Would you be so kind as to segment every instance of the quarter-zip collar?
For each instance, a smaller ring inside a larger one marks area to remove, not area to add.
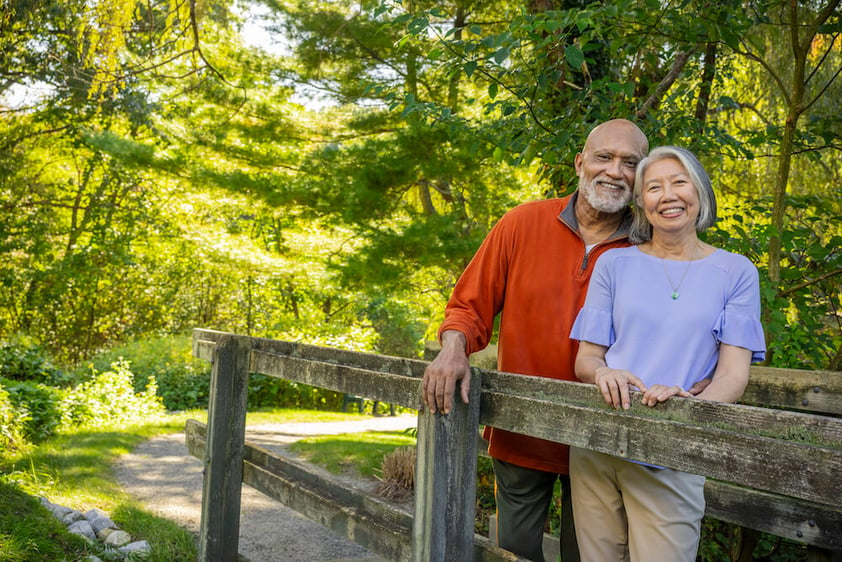
[[[558,216],[558,219],[581,238],[578,223],[575,212],[575,208],[576,202],[580,194],[577,190],[570,197],[567,204]],[[628,238],[632,221],[632,216],[631,209],[627,208],[619,225],[615,232],[607,238],[594,246],[596,246]]]

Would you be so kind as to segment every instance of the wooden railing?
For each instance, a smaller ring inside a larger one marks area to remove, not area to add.
[[[304,465],[277,457],[244,442],[248,373],[261,374],[420,409],[420,381],[427,362],[201,330],[194,331],[194,356],[213,361],[207,431],[197,422],[188,422],[187,441],[192,454],[204,459],[205,466],[199,560],[216,562],[236,559],[241,483],[245,482],[389,560],[518,560],[474,532],[478,424],[485,424],[541,438],[707,476],[705,515],[811,545],[812,560],[830,559],[831,553],[842,551],[842,417],[842,373],[753,368],[747,399],[769,405],[799,408],[805,412],[675,398],[655,408],[636,406],[626,412],[609,409],[592,385],[475,369],[469,406],[458,401],[449,415],[435,415],[419,410],[414,515],[309,472]]]

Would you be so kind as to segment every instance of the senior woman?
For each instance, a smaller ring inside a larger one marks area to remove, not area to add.
[[[637,167],[634,191],[634,216],[630,238],[635,246],[607,251],[595,266],[585,303],[572,329],[571,338],[581,341],[575,367],[578,378],[598,386],[606,402],[617,408],[630,408],[630,388],[642,391],[642,403],[651,407],[674,396],[691,397],[689,388],[706,378],[711,381],[695,398],[726,402],[739,400],[747,384],[750,363],[764,359],[765,346],[760,317],[758,269],[745,257],[712,247],[697,236],[716,221],[716,203],[709,176],[695,156],[684,148],[666,146],[654,149]],[[583,562],[618,560],[668,562],[695,561],[704,509],[704,477],[618,458],[584,449],[571,448],[570,468],[574,517]]]

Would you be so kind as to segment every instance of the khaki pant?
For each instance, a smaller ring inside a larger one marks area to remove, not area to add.
[[[635,562],[695,562],[699,542],[701,522],[704,512],[704,477],[669,469],[653,468],[616,457],[583,449],[571,447],[570,462],[573,508],[580,553],[582,562],[630,561]]]

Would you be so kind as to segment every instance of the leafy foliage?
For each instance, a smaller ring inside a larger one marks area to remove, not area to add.
[[[139,339],[135,339],[97,354],[87,363],[85,369],[78,369],[76,376],[89,375],[90,371],[105,372],[113,363],[124,365],[134,373],[133,382],[135,392],[142,392],[153,380],[157,388],[157,393],[167,411],[178,411],[194,409],[207,409],[210,378],[210,363],[192,357],[191,342],[187,336],[172,335]]]
[[[61,382],[63,375],[61,370],[50,364],[43,349],[35,345],[18,342],[12,342],[2,341],[0,345],[0,377],[11,380],[39,382],[55,385]]]
[[[134,376],[129,369],[128,362],[119,361],[111,365],[111,370],[103,372],[94,372],[92,378],[67,391],[62,402],[62,424],[67,427],[82,426],[98,427],[106,425],[116,427],[126,424],[138,423],[144,420],[154,420],[163,414],[164,410],[161,398],[157,396],[157,384],[153,376],[149,378],[146,387],[143,391],[134,393]]]
[[[842,206],[836,197],[799,196],[791,198],[788,211],[790,228],[784,238],[781,282],[775,283],[765,274],[768,270],[766,250],[773,231],[769,223],[771,199],[754,199],[727,207],[721,214],[727,217],[709,233],[709,241],[745,255],[760,268],[763,322],[767,340],[767,363],[772,366],[809,369],[840,369],[839,354],[842,332],[842,321],[838,313],[842,308],[842,296],[837,278],[842,270],[841,235],[838,228],[842,214]]]
[[[652,144],[677,143],[694,149],[717,176],[724,221],[710,241],[748,255],[764,272],[764,312],[772,365],[840,369],[839,285],[839,139],[840,50],[838,0],[798,4],[747,1],[659,3],[643,0],[525,2],[321,1],[95,2],[6,2],[0,18],[0,117],[0,295],[0,337],[24,336],[71,366],[115,345],[153,335],[183,333],[196,326],[368,351],[419,356],[424,338],[432,338],[451,287],[488,230],[505,211],[521,201],[566,193],[576,187],[573,159],[591,125],[611,117],[633,117],[648,133]],[[168,408],[191,408],[207,399],[200,373],[173,364],[154,374]],[[335,399],[261,380],[254,384],[257,404],[297,399],[316,406]],[[259,12],[270,39],[283,49],[251,45],[249,30]]]
[[[27,381],[13,381],[0,379],[0,386],[7,392],[11,404],[21,415],[23,436],[29,441],[37,443],[53,435],[59,428],[61,421],[61,392],[55,388],[44,384]]]
[[[12,402],[8,391],[0,385],[0,451],[13,451],[25,448],[27,444],[26,437],[24,433],[24,425],[29,419],[28,411],[17,406]]]
[[[154,378],[150,379],[145,390],[136,393],[133,388],[134,376],[128,369],[128,364],[124,362],[115,362],[110,371],[100,372],[93,371],[91,378],[74,387],[63,389],[37,382],[13,380],[0,378],[0,450],[22,449],[28,443],[40,443],[62,431],[82,426],[91,427],[109,426],[114,427],[156,419],[165,412],[161,400],[157,395]]]

